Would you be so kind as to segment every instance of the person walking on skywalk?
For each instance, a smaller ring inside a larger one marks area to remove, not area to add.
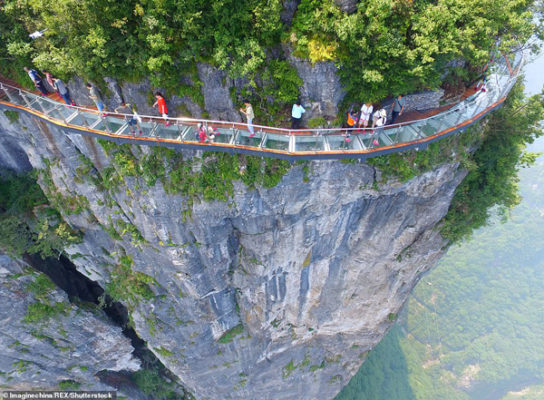
[[[142,135],[142,130],[139,124],[141,120],[140,116],[137,113],[134,107],[127,103],[123,103],[115,109],[115,112],[118,113],[124,114],[124,118],[129,128],[130,133],[134,136],[137,129],[139,135]]]
[[[48,96],[49,93],[46,88],[42,78],[36,70],[28,68],[29,67],[24,67],[24,69],[27,73],[33,82],[35,86],[40,92],[42,96]]]

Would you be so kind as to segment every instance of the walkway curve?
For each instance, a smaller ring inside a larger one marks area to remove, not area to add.
[[[4,83],[0,82],[0,108],[18,110],[31,114],[61,128],[68,133],[80,134],[110,140],[120,144],[127,143],[176,148],[246,154],[291,160],[343,159],[352,158],[363,159],[413,149],[424,149],[431,143],[463,130],[502,105],[519,75],[524,59],[523,53],[516,53],[511,61],[500,56],[489,67],[486,91],[479,91],[445,111],[424,119],[386,126],[380,130],[364,129],[314,129],[294,130],[254,125],[256,136],[250,137],[246,124],[232,122],[178,118],[170,118],[171,126],[165,126],[163,118],[143,115],[142,135],[131,135],[124,114],[110,113],[102,119],[96,110],[80,107],[72,107]],[[199,143],[195,135],[199,123],[216,128],[220,132],[212,143]],[[344,140],[347,132],[351,134],[350,141]]]

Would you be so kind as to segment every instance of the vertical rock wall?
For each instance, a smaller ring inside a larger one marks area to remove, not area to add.
[[[112,390],[114,389],[100,382],[96,374],[102,371],[134,371],[140,369],[140,362],[132,356],[133,348],[128,338],[124,337],[119,327],[115,326],[100,312],[93,312],[79,308],[69,303],[66,294],[47,285],[54,285],[46,278],[21,262],[15,261],[0,253],[0,335],[0,386],[12,389],[58,389],[60,383],[72,382],[72,389],[76,388],[94,390]],[[59,311],[49,316],[48,311],[54,309]]]
[[[47,168],[56,191],[66,197],[83,196],[89,201],[82,213],[65,216],[72,226],[85,232],[83,243],[68,249],[80,271],[106,288],[127,256],[131,261],[131,276],[145,276],[152,292],[151,297],[128,301],[136,331],[162,361],[198,399],[331,399],[344,386],[385,333],[423,271],[428,270],[442,254],[445,243],[435,227],[447,211],[455,189],[464,175],[455,164],[445,164],[406,183],[375,184],[380,172],[365,164],[346,164],[339,162],[312,162],[307,167],[293,166],[278,186],[267,190],[261,187],[249,189],[239,181],[227,202],[205,202],[167,193],[159,180],[151,187],[140,177],[125,177],[124,182],[109,191],[96,185],[97,178],[114,164],[96,140],[68,133],[22,113],[18,124],[11,124],[0,112],[0,133],[23,148],[34,168]],[[131,146],[131,151],[138,160],[150,152],[150,148]],[[93,166],[85,169],[85,159]],[[213,157],[202,162],[215,162]]]

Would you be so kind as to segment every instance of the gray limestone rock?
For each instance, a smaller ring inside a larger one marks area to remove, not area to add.
[[[235,108],[230,95],[230,89],[232,86],[225,72],[205,63],[198,63],[198,73],[200,78],[203,83],[202,91],[204,96],[205,107],[211,119],[241,122],[241,115]]]
[[[357,6],[358,0],[334,0],[338,7],[343,11],[347,13],[352,13],[356,11],[357,10]]]
[[[22,262],[14,260],[4,254],[0,254],[0,334],[0,385],[4,388],[19,390],[30,389],[54,389],[59,387],[59,383],[66,381],[79,383],[81,389],[96,390],[113,390],[113,388],[102,383],[95,375],[101,371],[134,371],[140,369],[140,362],[132,356],[133,348],[128,338],[124,337],[119,327],[115,326],[99,311],[93,312],[79,308],[69,303],[66,295],[60,291],[43,275],[36,272]],[[48,316],[38,317],[47,311],[55,308],[63,310]]]
[[[300,2],[300,0],[284,0],[283,3],[283,8],[281,14],[281,20],[286,26],[290,26],[293,18]]]
[[[83,242],[68,249],[78,270],[105,287],[124,253],[133,260],[132,272],[147,275],[152,298],[127,301],[136,330],[169,370],[199,399],[270,399],[295,400],[332,399],[357,371],[366,356],[392,325],[390,316],[398,313],[421,274],[431,268],[443,253],[446,243],[435,227],[447,212],[453,193],[465,174],[457,164],[446,164],[409,181],[375,185],[380,172],[365,163],[313,162],[308,164],[309,181],[305,183],[303,167],[294,165],[275,188],[248,188],[238,181],[228,202],[206,202],[198,199],[190,204],[184,196],[167,193],[159,180],[152,187],[139,177],[125,177],[123,185],[107,193],[94,185],[92,177],[113,163],[96,140],[71,134],[24,114],[14,126],[0,112],[0,132],[25,150],[33,167],[44,168],[43,158],[51,161],[50,174],[56,189],[65,196],[84,195],[90,203],[82,214],[64,215],[72,226],[85,232]],[[342,95],[331,66],[321,64],[314,67],[293,59],[300,69],[324,68],[331,80],[326,96],[319,87],[306,87],[306,93],[316,90],[314,101]],[[144,240],[137,240],[125,230],[120,230],[121,240],[113,238],[104,229],[119,220],[139,231]],[[95,166],[83,181],[77,176],[83,154]],[[140,160],[150,148],[131,146],[133,155]],[[220,80],[218,72],[203,68],[211,74]],[[196,155],[185,151],[184,156],[192,157]]]
[[[300,59],[292,55],[290,48],[284,47],[289,61],[297,70],[298,74],[303,81],[300,98],[307,111],[303,116],[305,120],[317,117],[322,116],[329,120],[337,119],[338,105],[346,94],[341,85],[339,76],[337,74],[337,69],[333,62],[318,62],[314,64],[307,60]]]
[[[112,111],[123,102],[136,105],[139,114],[144,115],[159,116],[157,109],[152,107],[154,100],[153,93],[158,90],[164,93],[165,92],[157,88],[152,88],[148,80],[137,83],[126,82],[120,85],[114,78],[104,78],[107,89],[102,92],[104,102],[108,110]],[[188,97],[171,96],[167,96],[167,104],[169,116],[174,117],[189,117],[200,118],[202,115],[201,107]],[[89,97],[89,92],[85,85],[86,83],[76,76],[68,84],[72,98],[79,106],[88,107],[86,106],[94,107],[94,103]]]

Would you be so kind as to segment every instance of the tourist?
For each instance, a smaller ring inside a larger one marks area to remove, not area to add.
[[[348,113],[347,119],[346,123],[348,128],[352,128],[356,126],[358,119],[358,117],[357,112],[353,112],[350,108],[350,110]]]
[[[373,133],[373,142],[372,140],[373,145],[378,145],[379,143],[377,139],[377,138],[383,129],[387,121],[387,113],[385,109],[381,108],[376,111],[373,115],[373,120],[372,129],[376,128],[374,132]]]
[[[369,121],[370,117],[372,114],[373,110],[373,106],[369,103],[364,103],[361,108],[361,112],[359,120],[359,127],[367,128],[368,126]]]
[[[398,116],[402,115],[403,112],[405,108],[405,100],[402,95],[400,95],[394,100],[393,104],[391,120],[390,124],[394,124]]]
[[[100,113],[102,118],[106,117],[105,116],[104,112],[106,108],[105,108],[100,91],[94,85],[90,83],[87,83],[86,86],[89,91],[90,98],[93,100],[96,106]]]
[[[302,118],[302,114],[306,111],[299,100],[298,99],[294,105],[293,103],[292,110],[292,121],[291,128],[294,129],[300,129],[300,125]]]
[[[208,126],[207,129],[207,135],[210,142],[213,142],[216,136],[219,135],[219,132],[216,127]]]
[[[29,67],[24,67],[24,69],[27,73],[33,82],[35,86],[40,92],[41,96],[46,96],[49,94],[43,82],[42,78],[38,73],[36,70],[28,68]]]
[[[124,118],[129,128],[130,133],[134,136],[137,128],[139,135],[142,135],[142,130],[139,124],[139,120],[141,120],[134,107],[126,103],[122,103],[119,107],[115,108],[115,112],[118,113],[124,114]]]
[[[240,108],[240,112],[244,114],[247,120],[247,126],[248,130],[250,133],[249,137],[253,137],[255,136],[254,129],[252,123],[252,122],[254,118],[254,112],[249,100],[244,100],[244,108]]]
[[[206,129],[203,125],[202,123],[199,123],[197,131],[197,138],[200,143],[205,143],[208,141]]]
[[[170,126],[170,122],[168,120],[168,112],[166,104],[165,98],[161,93],[157,91],[155,94],[156,101],[153,105],[153,107],[158,107],[158,110],[160,114],[161,114],[165,121],[165,125],[166,127]]]
[[[42,75],[43,73],[45,77],[47,82],[51,88],[51,89],[56,90],[54,83],[54,79],[53,75],[49,72],[44,70],[42,70]]]
[[[52,78],[53,82],[53,87],[63,99],[66,103],[67,105],[71,106],[75,106],[75,102],[71,99],[68,89],[64,82],[61,79],[57,78]]]

